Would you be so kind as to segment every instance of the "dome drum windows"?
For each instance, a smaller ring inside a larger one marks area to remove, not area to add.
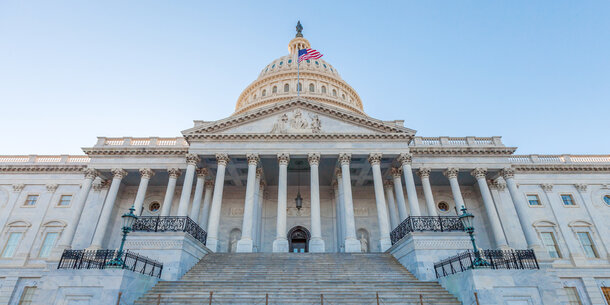
[[[285,93],[289,92],[289,88],[290,88],[289,84],[285,84],[284,87],[284,91]]]
[[[315,92],[315,85],[312,83],[310,83],[309,86],[309,92],[313,92],[311,93]]]
[[[321,87],[321,92],[322,94],[326,94],[326,87],[324,86]]]
[[[333,88],[332,95],[335,97],[337,97],[337,91],[334,89]]]
[[[272,93],[277,93],[277,86],[273,86],[272,91]]]
[[[262,93],[261,96],[264,97],[266,96],[266,89],[264,89],[263,91],[262,89]]]

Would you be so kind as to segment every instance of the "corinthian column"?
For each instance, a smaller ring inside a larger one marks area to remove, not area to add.
[[[411,164],[412,160],[412,155],[409,153],[401,153],[397,160],[401,163],[402,167],[403,174],[405,178],[405,183],[406,187],[409,206],[411,216],[421,216],[417,195]]]
[[[336,191],[335,195],[336,199],[336,203],[339,211],[337,216],[338,220],[339,234],[338,241],[339,252],[344,252],[344,244],[346,227],[345,216],[345,212],[344,195],[341,170],[337,168],[336,173],[336,181],[335,179],[336,187]]]
[[[261,185],[261,180],[263,173],[262,168],[256,168],[256,176],[254,186],[254,211],[252,228],[253,242],[253,252],[260,252],[259,248],[259,244],[260,238],[258,229],[260,225],[261,221],[261,212],[262,203],[260,199]]]
[[[204,189],[204,185],[206,177],[208,174],[208,169],[206,168],[196,169],[196,174],[197,178],[193,201],[191,209],[189,216],[193,221],[197,223],[198,221],[201,208],[201,203],[203,195]]]
[[[418,171],[418,175],[420,176],[422,183],[426,205],[430,217],[431,216],[438,216],[438,215],[433,197],[433,194],[431,188],[429,177],[431,170],[430,168],[420,168]]]
[[[289,252],[289,247],[286,235],[286,225],[287,193],[287,168],[289,161],[289,155],[285,153],[282,153],[277,155],[279,164],[278,189],[277,217],[276,230],[276,238],[273,243],[273,252]]]
[[[344,209],[345,213],[345,252],[361,252],[361,245],[356,237],[355,222],[353,204],[351,184],[350,168],[351,154],[345,153],[339,154],[339,160],[341,165],[342,177]]]
[[[391,173],[393,178],[394,188],[399,215],[400,220],[399,223],[402,223],[408,216],[404,195],[402,188],[401,176],[402,174],[400,168],[392,168]]]
[[[196,165],[200,162],[199,157],[195,154],[190,154],[189,152],[186,156],[187,167],[179,204],[177,216],[187,216],[191,194],[192,187],[196,168]]]
[[[112,169],[113,179],[103,207],[95,233],[93,238],[92,243],[89,249],[101,249],[103,241],[105,237],[109,222],[112,215],[112,211],[116,200],[121,182],[124,177],[127,176],[127,172],[122,169],[116,168]]]
[[[214,181],[212,180],[206,180],[204,183],[205,188],[205,192],[203,201],[203,205],[201,213],[199,220],[200,227],[204,229],[205,230],[207,230],[208,226],[209,213],[212,197],[212,195],[214,187]]]
[[[69,223],[62,235],[56,247],[55,253],[51,257],[55,258],[61,255],[62,251],[67,249],[71,249],[71,245],[84,208],[84,206],[94,180],[98,174],[95,170],[91,168],[84,169],[85,178],[81,186],[81,188],[77,196],[72,204],[73,209],[75,209],[73,219]]]
[[[321,234],[320,203],[319,180],[319,173],[318,169],[320,160],[320,154],[316,153],[309,153],[308,158],[310,169],[310,179],[311,201],[311,238],[309,244],[309,252],[325,252],[325,244]]]
[[[227,165],[230,159],[227,154],[216,154],[217,164],[217,171],[212,202],[208,223],[208,236],[206,246],[214,252],[218,252],[218,229],[219,225],[224,183],[225,171]]]
[[[260,159],[259,158],[258,154],[247,154],[248,165],[248,169],[245,200],[242,227],[242,233],[241,238],[238,242],[236,252],[253,252],[254,243],[253,242],[252,235],[254,212],[255,189],[259,185],[255,185],[256,179],[256,170]]]
[[[459,169],[457,168],[448,168],[448,169],[443,172],[443,173],[449,180],[456,208],[458,211],[461,207],[465,207],[464,201],[460,190],[459,185],[457,178],[458,172],[459,174]]]
[[[393,182],[388,180],[384,182],[384,183],[386,198],[388,205],[388,213],[390,218],[391,226],[390,231],[397,227],[400,224],[399,219],[398,213],[396,208],[396,204],[394,199],[393,188]]]
[[[140,216],[142,211],[143,203],[145,199],[147,188],[149,181],[154,175],[154,171],[149,168],[141,168],[139,171],[141,175],[141,178],[136,196],[134,203],[135,215]]]
[[[501,171],[501,174],[506,182],[507,187],[517,213],[520,224],[525,236],[528,248],[538,250],[536,251],[541,251],[542,247],[538,239],[531,222],[529,216],[526,204],[521,195],[514,180],[514,170],[510,168],[506,168]]]
[[[160,216],[169,216],[171,211],[171,207],[175,190],[177,179],[181,174],[180,169],[176,168],[168,169],[169,178],[165,196]]]
[[[492,197],[487,184],[486,177],[487,170],[483,168],[475,168],[471,173],[472,176],[476,178],[482,197],[484,205],[486,210],[487,216],[490,222],[493,235],[496,242],[496,248],[503,249],[508,249],[508,244],[501,225]]]
[[[380,166],[382,155],[381,153],[370,153],[368,160],[370,164],[371,164],[374,182],[374,187],[376,202],[378,220],[380,235],[380,248],[381,252],[384,252],[392,246],[390,238],[387,208],[384,194],[383,183]]]

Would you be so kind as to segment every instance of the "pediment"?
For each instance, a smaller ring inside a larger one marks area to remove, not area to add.
[[[291,100],[255,110],[214,122],[207,122],[182,132],[187,139],[202,138],[214,135],[215,138],[255,135],[277,138],[286,137],[331,137],[335,136],[339,137],[356,136],[373,137],[377,136],[384,137],[390,136],[404,138],[414,137],[415,131],[398,125],[394,123],[389,123],[313,101],[299,100]]]

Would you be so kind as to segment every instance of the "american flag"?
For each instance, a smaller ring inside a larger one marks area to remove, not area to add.
[[[299,63],[304,60],[307,60],[312,58],[314,59],[318,59],[322,57],[323,55],[316,50],[309,48],[307,49],[302,49],[298,51],[298,61]]]

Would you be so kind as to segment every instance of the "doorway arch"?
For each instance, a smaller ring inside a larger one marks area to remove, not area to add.
[[[305,228],[301,226],[296,226],[289,230],[287,237],[289,244],[289,252],[298,253],[304,253],[308,252],[309,248],[308,248],[310,237],[310,232]]]

